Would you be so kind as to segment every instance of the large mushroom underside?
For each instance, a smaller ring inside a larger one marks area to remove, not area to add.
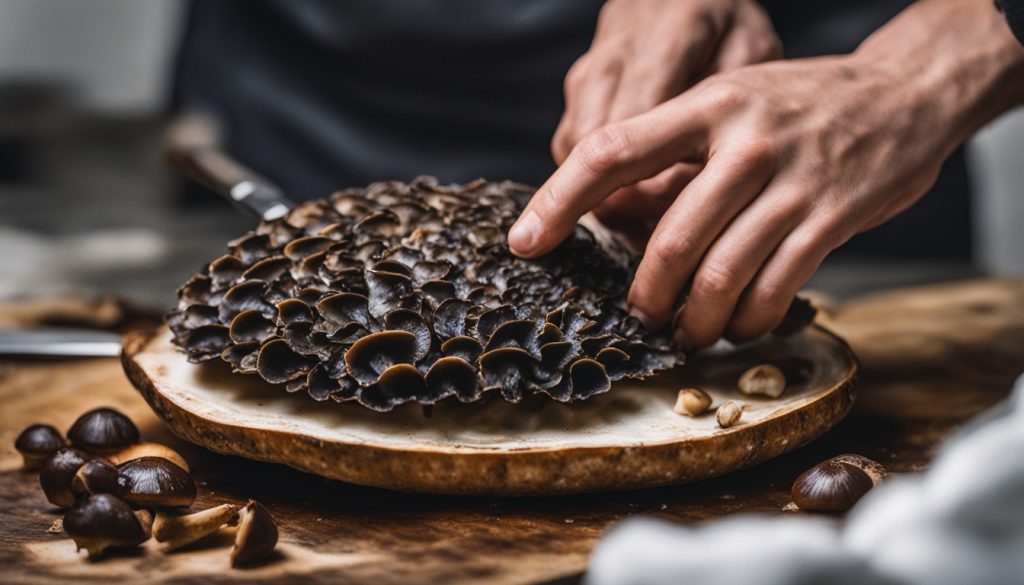
[[[473,403],[495,395],[513,403],[537,395],[567,403],[608,391],[615,379],[645,377],[683,361],[664,336],[647,334],[640,322],[626,314],[623,300],[635,266],[627,253],[581,226],[553,252],[536,260],[517,259],[508,251],[505,234],[532,190],[518,184],[477,181],[465,185],[442,186],[429,176],[408,183],[382,182],[301,204],[282,219],[261,223],[255,230],[229,243],[229,253],[213,261],[179,289],[179,305],[167,318],[176,343],[194,363],[221,358],[238,373],[255,374],[292,392],[305,391],[315,400],[353,401],[380,412],[411,401],[427,406],[447,398]]]

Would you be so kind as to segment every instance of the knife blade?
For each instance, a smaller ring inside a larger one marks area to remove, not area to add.
[[[271,221],[284,216],[294,205],[282,189],[273,182],[246,167],[215,146],[192,146],[187,148],[171,147],[166,150],[165,155],[168,161],[185,175],[223,197],[244,211],[260,219]]]
[[[0,330],[0,355],[7,356],[62,357],[115,357],[121,354],[121,339],[118,334],[106,331],[66,328],[46,328],[44,329],[28,329]]]

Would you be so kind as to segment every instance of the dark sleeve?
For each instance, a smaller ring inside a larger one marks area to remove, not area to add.
[[[995,0],[997,6],[1004,15],[1008,23],[1011,30],[1019,41],[1024,45],[1024,0]]]

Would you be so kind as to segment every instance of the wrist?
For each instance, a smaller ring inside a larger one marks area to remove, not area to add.
[[[949,153],[988,122],[1009,109],[1024,102],[1024,50],[991,0],[923,0],[911,6],[866,40],[851,57],[855,61],[887,77],[893,92],[903,98],[903,103],[932,122],[944,149]]]

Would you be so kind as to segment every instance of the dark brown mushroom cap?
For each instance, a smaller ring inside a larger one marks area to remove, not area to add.
[[[151,537],[151,516],[145,511],[136,512],[125,502],[110,494],[99,494],[87,497],[76,504],[68,511],[63,520],[63,527],[66,533],[73,538],[79,550],[86,548],[90,557],[98,556],[108,548],[131,547],[141,544]]]
[[[179,306],[167,318],[176,343],[194,363],[219,358],[239,373],[254,374],[291,392],[305,391],[316,401],[353,401],[380,412],[411,401],[428,406],[449,397],[471,403],[493,393],[513,402],[538,394],[567,403],[607,391],[615,379],[644,377],[682,362],[665,333],[648,334],[640,322],[627,314],[624,299],[637,261],[608,238],[599,238],[580,226],[554,251],[538,259],[521,259],[508,252],[505,235],[533,190],[513,183],[472,182],[464,185],[439,185],[435,178],[421,177],[408,184],[389,181],[341,191],[328,198],[301,203],[282,219],[261,223],[254,231],[228,244],[228,254],[216,259],[179,289]]]
[[[64,448],[58,451],[45,462],[40,470],[39,477],[40,484],[47,500],[56,506],[66,508],[72,506],[75,502],[76,498],[72,488],[73,480],[79,468],[86,464],[89,459],[87,454],[79,450],[71,448]]]
[[[44,424],[33,424],[23,430],[16,439],[15,448],[23,456],[25,469],[37,469],[51,456],[67,444],[65,440],[53,426]]]
[[[855,503],[872,488],[874,484],[870,476],[859,467],[834,459],[830,459],[815,466],[800,475],[795,481],[791,489],[791,495],[795,504],[802,510],[821,512],[844,512],[852,508]]]
[[[246,506],[238,511],[239,520],[233,548],[231,554],[231,565],[235,567],[247,565],[266,559],[271,555],[277,543],[278,537],[278,530],[276,522],[270,512],[261,504],[254,500],[249,500]]]
[[[72,490],[77,494],[92,494],[107,493],[116,495],[120,493],[121,487],[119,482],[120,476],[117,466],[105,460],[97,459],[86,463],[78,469],[72,482]]]
[[[90,453],[102,454],[116,452],[132,444],[139,442],[140,435],[137,427],[129,418],[115,409],[103,407],[92,410],[80,416],[73,424],[67,432],[67,437],[73,446]]]
[[[175,507],[190,506],[196,497],[196,484],[187,472],[170,461],[161,457],[142,457],[125,462],[118,467],[120,490],[117,494],[125,501],[135,506],[148,508],[157,507]]]

